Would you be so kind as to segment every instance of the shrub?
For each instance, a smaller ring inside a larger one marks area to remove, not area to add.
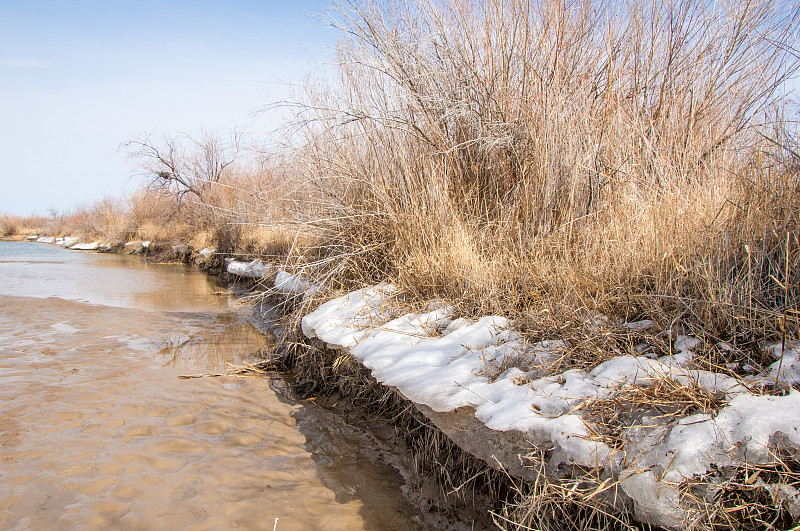
[[[525,0],[436,2],[403,0],[350,5],[334,21],[345,33],[338,50],[338,83],[313,91],[304,104],[305,144],[300,153],[308,174],[322,190],[327,215],[312,223],[325,247],[339,255],[328,267],[360,281],[389,279],[420,298],[445,298],[461,306],[464,312],[497,313],[562,324],[590,310],[625,319],[651,317],[667,327],[677,322],[725,339],[775,338],[787,325],[796,330],[799,288],[798,181],[796,146],[787,143],[781,87],[798,68],[798,55],[791,41],[798,28],[798,7],[771,1],[705,2],[701,0],[640,2]]]

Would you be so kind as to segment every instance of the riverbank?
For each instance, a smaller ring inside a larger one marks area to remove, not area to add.
[[[419,441],[419,463],[432,463],[442,491],[460,495],[485,476],[495,524],[512,529],[581,530],[658,526],[701,530],[792,529],[799,515],[798,374],[800,312],[800,149],[788,83],[800,70],[796,42],[800,5],[787,10],[779,1],[597,3],[390,0],[336,4],[330,22],[342,31],[335,76],[306,84],[281,149],[242,150],[239,137],[148,137],[130,144],[148,178],[148,186],[123,204],[107,202],[44,220],[44,237],[83,236],[82,249],[127,249],[150,257],[194,261],[254,289],[253,298],[286,311],[286,337],[275,363],[299,373],[298,390],[313,400],[361,402],[367,415],[390,403],[389,414],[403,420],[400,439],[427,432]],[[17,233],[37,220],[2,219],[2,233]],[[465,463],[463,485],[451,456]]]
[[[262,299],[293,313],[303,337],[290,337],[267,363],[290,374],[297,395],[333,408],[358,425],[370,428],[370,418],[392,419],[385,426],[393,433],[384,447],[393,465],[404,471],[409,495],[423,511],[462,520],[465,501],[479,512],[468,518],[480,523],[490,510],[495,524],[502,527],[525,521],[530,510],[550,511],[535,518],[555,526],[587,524],[612,528],[644,523],[678,530],[702,515],[721,513],[740,528],[765,524],[787,529],[800,515],[800,480],[796,463],[800,441],[799,392],[793,388],[800,380],[800,350],[789,345],[770,344],[771,364],[718,371],[700,369],[694,359],[710,347],[692,336],[678,335],[667,339],[669,355],[653,355],[659,345],[637,343],[638,355],[614,355],[590,370],[556,370],[570,345],[559,339],[530,343],[504,317],[463,318],[444,302],[432,302],[414,313],[398,288],[384,284],[332,298],[322,286],[257,259],[245,262],[229,258],[215,262],[230,279],[258,285]],[[600,315],[587,325],[634,341],[655,324],[647,321],[615,323]],[[169,248],[157,257],[208,264],[214,253]],[[118,252],[150,252],[148,244],[112,246]]]
[[[236,363],[233,371],[246,371],[248,366],[257,372],[264,370],[274,376],[276,368],[291,383],[283,389],[291,395],[327,409],[353,427],[352,437],[366,438],[373,449],[370,459],[382,462],[400,472],[405,482],[403,489],[410,503],[420,513],[413,518],[425,528],[460,529],[487,528],[491,525],[490,509],[499,507],[497,491],[509,488],[503,477],[489,474],[484,464],[461,449],[410,408],[411,404],[399,394],[389,397],[390,392],[371,379],[368,372],[351,365],[350,385],[312,379],[310,375],[316,370],[312,365],[294,360],[286,348],[291,338],[284,338],[285,342],[264,361],[249,359],[246,364]],[[217,276],[222,276],[233,291],[255,297],[257,317],[273,319],[276,306],[286,309],[296,308],[304,294],[313,295],[317,287],[283,271],[275,264],[267,265],[259,260],[247,262],[219,259],[215,261],[212,253],[133,242],[110,244],[106,242],[78,242],[68,238],[65,243],[77,246],[76,253],[140,254],[146,260],[186,263]],[[63,238],[37,238],[39,245],[64,246]],[[458,478],[467,482],[454,492],[449,492]],[[339,377],[345,374],[341,366],[336,368]],[[380,398],[381,406],[376,408],[375,396]],[[223,274],[221,267],[230,271]]]

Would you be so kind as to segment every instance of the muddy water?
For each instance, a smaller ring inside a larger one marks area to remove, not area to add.
[[[271,339],[254,328],[249,310],[231,298],[214,294],[222,289],[209,278],[179,266],[150,265],[121,257],[73,253],[41,244],[0,243],[0,529],[414,529],[412,514],[401,493],[402,478],[390,467],[371,457],[369,439],[319,408],[295,402],[273,391],[268,379],[229,376],[179,379],[188,374],[224,372],[225,363],[251,360]]]

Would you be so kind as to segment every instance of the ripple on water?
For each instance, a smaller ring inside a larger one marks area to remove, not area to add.
[[[217,370],[222,362],[250,357],[266,341],[236,317],[191,317],[132,309],[103,307],[59,300],[0,296],[0,337],[9,338],[16,334],[13,348],[0,343],[0,529],[46,529],[71,528],[192,529],[273,529],[277,517],[280,529],[406,529],[415,527],[401,493],[399,476],[392,469],[362,460],[360,468],[346,455],[353,449],[333,441],[321,442],[312,438],[329,437],[324,430],[304,430],[295,415],[315,416],[310,410],[276,397],[266,379],[224,377],[181,380],[176,377],[189,371]],[[164,358],[159,346],[168,335],[190,337],[190,341]],[[313,454],[316,447],[327,449],[330,459]],[[339,422],[326,416],[320,423]],[[201,347],[208,337],[209,350]]]

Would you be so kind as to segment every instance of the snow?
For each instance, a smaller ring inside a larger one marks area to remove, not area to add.
[[[776,379],[788,385],[794,385],[800,382],[800,347],[790,347],[784,350],[784,346],[779,343],[767,346],[767,351],[771,353],[777,360],[768,367],[766,378],[767,382],[774,382]]]
[[[78,243],[68,247],[73,250],[98,250],[100,247],[100,242],[94,242],[90,243]]]
[[[301,324],[303,333],[310,338],[318,337],[332,348],[349,349],[356,345],[360,339],[366,336],[370,327],[379,325],[387,321],[386,316],[393,313],[385,308],[385,303],[389,301],[397,290],[392,286],[383,284],[362,289],[324,303],[316,310],[303,317]]]
[[[36,241],[36,242],[43,243],[47,243],[51,244],[54,243],[55,239],[54,237],[39,237]]]
[[[76,237],[64,237],[62,241],[60,245],[61,245],[68,248],[74,245],[80,241],[80,238]]]
[[[274,287],[273,292],[288,296],[301,296],[310,295],[319,291],[322,287],[300,276],[294,275],[282,270],[278,266],[264,263],[260,260],[256,259],[250,262],[245,262],[226,259],[227,265],[227,272],[241,277],[252,278],[262,278],[275,275]]]
[[[653,433],[630,436],[626,456],[632,456],[629,462],[622,460],[619,475],[622,489],[636,502],[637,507],[649,510],[649,517],[653,522],[670,527],[681,527],[686,511],[681,507],[676,486],[687,479],[704,475],[715,469],[723,469],[745,462],[753,464],[766,464],[775,462],[773,450],[777,441],[793,450],[800,450],[800,417],[800,392],[792,390],[787,396],[761,396],[742,394],[734,398],[714,416],[706,414],[697,414],[685,417],[676,423],[671,429],[652,430]],[[642,473],[641,470],[662,470],[662,476],[657,481],[652,472]]]
[[[778,436],[785,443],[800,450],[800,392],[794,391],[785,396],[754,396],[744,384],[731,376],[688,368],[699,340],[679,335],[674,344],[675,353],[655,359],[639,356],[618,356],[600,364],[588,372],[575,369],[546,376],[547,359],[569,348],[564,342],[548,341],[529,346],[504,317],[486,316],[474,321],[453,318],[452,308],[438,304],[421,313],[398,315],[388,304],[399,295],[394,286],[384,284],[355,291],[324,303],[301,320],[304,335],[318,338],[332,348],[351,352],[382,384],[394,387],[408,399],[442,413],[469,406],[476,417],[492,430],[524,432],[531,447],[551,449],[549,466],[574,465],[605,468],[620,478],[622,490],[633,500],[637,515],[661,526],[680,527],[689,513],[680,503],[679,484],[692,477],[707,474],[715,466],[734,466],[737,462],[770,463],[775,459],[770,449]],[[699,386],[713,393],[723,393],[728,403],[715,415],[695,414],[675,422],[655,421],[624,429],[625,451],[614,451],[593,435],[580,413],[585,402],[612,394],[625,385],[647,386],[661,378]],[[788,383],[800,381],[800,348],[784,351],[780,378]],[[526,360],[532,367],[525,372],[518,368],[507,369],[492,381],[486,368],[508,366],[510,360]],[[639,330],[654,324],[641,321],[629,329]],[[778,361],[769,370],[777,375]]]
[[[276,292],[286,295],[299,295],[312,294],[318,292],[321,288],[319,284],[314,284],[299,276],[293,275],[282,270],[278,270],[275,281],[274,288]]]
[[[214,249],[206,247],[199,251],[199,254],[205,258],[207,258],[215,253],[216,249]]]
[[[264,264],[260,259],[256,259],[250,262],[230,261],[227,266],[227,272],[241,277],[252,278],[260,278],[268,276],[274,272],[273,266],[269,264]]]

